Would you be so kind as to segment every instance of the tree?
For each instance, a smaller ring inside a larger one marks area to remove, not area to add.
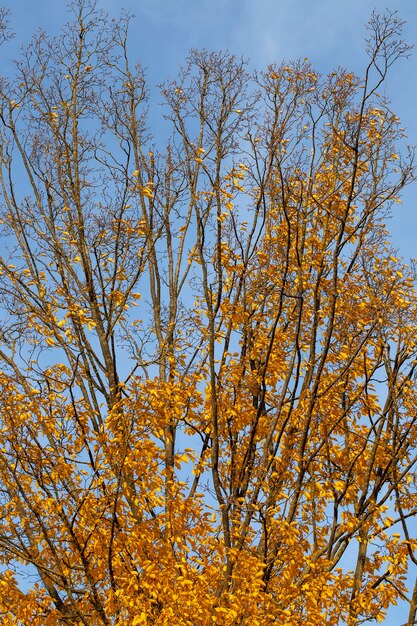
[[[408,624],[416,623],[417,585],[410,597],[406,576],[416,558],[417,365],[415,276],[390,247],[385,221],[405,185],[414,179],[413,154],[398,154],[403,132],[380,89],[392,64],[410,51],[400,36],[402,24],[395,14],[373,15],[369,23],[368,64],[362,79],[342,68],[323,78],[305,61],[271,67],[253,76],[244,61],[227,54],[192,51],[177,79],[161,86],[167,138],[153,140],[145,121],[148,95],[142,68],[131,66],[127,51],[129,17],[111,21],[87,0],[76,0],[73,21],[57,40],[38,33],[17,63],[15,78],[2,80],[0,90],[2,253],[0,260],[0,292],[2,301],[0,443],[0,612],[2,624],[177,625],[360,624],[383,620],[387,609],[399,600],[410,603]]]

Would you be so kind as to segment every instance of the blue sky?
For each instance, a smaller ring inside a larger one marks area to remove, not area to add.
[[[130,9],[136,17],[132,25],[131,53],[146,69],[150,83],[157,83],[174,76],[190,48],[225,49],[248,58],[254,68],[262,69],[270,62],[308,57],[316,69],[325,73],[337,66],[344,66],[360,74],[366,62],[364,50],[365,24],[374,8],[379,11],[398,10],[400,17],[406,21],[405,38],[412,44],[417,45],[417,0],[242,0],[238,2],[234,0],[98,0],[98,6],[116,16],[122,8]],[[59,33],[59,28],[67,19],[67,3],[63,0],[6,0],[6,5],[11,9],[13,30],[16,34],[15,41],[4,51],[0,60],[0,73],[6,72],[11,58],[40,26],[50,33]],[[386,86],[386,93],[392,101],[392,108],[402,121],[410,144],[417,144],[417,117],[415,113],[417,98],[417,49],[410,58],[396,65]],[[393,244],[405,258],[417,257],[417,185],[405,191],[403,205],[396,205],[395,214],[389,225],[393,238]]]
[[[317,70],[326,73],[338,66],[344,66],[358,73],[362,72],[366,63],[364,48],[365,25],[373,8],[382,11],[386,8],[398,11],[401,18],[406,20],[405,38],[417,47],[417,0],[135,0],[99,0],[98,5],[116,16],[123,7],[136,14],[131,31],[131,54],[145,66],[149,83],[155,84],[175,75],[190,48],[227,49],[249,59],[253,68],[262,69],[271,62],[308,57]],[[11,59],[39,27],[58,35],[59,28],[67,19],[66,0],[2,0],[10,8],[12,25],[17,37],[2,53],[0,60],[0,75],[10,70]],[[390,97],[393,110],[400,118],[407,133],[409,144],[417,144],[417,48],[410,58],[399,62],[394,68],[386,87],[386,94]],[[389,223],[394,245],[405,258],[417,258],[417,183],[404,193],[403,205],[395,205],[393,218]],[[394,623],[399,623],[405,615],[391,612]]]

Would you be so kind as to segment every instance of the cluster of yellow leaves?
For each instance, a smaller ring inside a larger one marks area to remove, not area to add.
[[[71,80],[72,99],[58,105],[46,104],[41,82],[30,86],[43,133],[24,139],[40,163],[33,172],[25,154],[20,154],[35,198],[18,205],[10,185],[13,169],[1,180],[7,208],[1,222],[13,242],[8,259],[0,258],[0,290],[6,313],[0,340],[0,616],[1,624],[152,626],[356,625],[369,620],[382,620],[389,607],[407,594],[406,575],[417,546],[410,526],[416,515],[417,399],[415,378],[417,301],[413,274],[390,249],[381,217],[411,174],[394,147],[402,132],[380,96],[369,92],[353,74],[341,70],[322,80],[306,60],[271,68],[256,77],[259,111],[243,97],[248,73],[231,58],[196,52],[196,75],[183,72],[180,80],[163,89],[174,134],[165,154],[143,151],[144,127],[135,112],[144,94],[126,66],[108,87],[112,103],[98,121],[103,132],[97,145],[77,125],[77,71]],[[93,65],[80,69],[80,99],[98,71]],[[115,133],[120,150],[112,162],[100,143]],[[96,58],[114,72],[114,57],[107,50]],[[1,131],[10,134],[14,152],[18,129],[9,125]],[[133,319],[129,306],[140,303],[140,319]],[[96,85],[106,94],[103,70]]]

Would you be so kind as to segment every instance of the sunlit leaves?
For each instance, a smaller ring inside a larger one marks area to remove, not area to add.
[[[228,54],[193,51],[176,79],[161,86],[167,137],[152,140],[146,126],[144,72],[128,64],[126,17],[112,24],[81,0],[74,27],[53,43],[43,34],[33,41],[15,83],[1,85],[2,215],[0,374],[0,621],[6,625],[110,624],[199,626],[356,624],[383,619],[388,608],[408,595],[406,576],[415,558],[417,401],[415,378],[417,359],[415,274],[388,244],[385,217],[413,175],[413,161],[400,153],[403,131],[377,86],[388,68],[374,63],[392,59],[391,39],[401,28],[395,16],[374,23],[374,53],[364,80],[343,69],[322,78],[307,60],[268,67],[264,73],[251,76],[245,63]]]

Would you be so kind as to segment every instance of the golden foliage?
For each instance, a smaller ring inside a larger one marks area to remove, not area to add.
[[[131,69],[126,52],[128,23],[124,18],[112,24],[80,0],[75,26],[52,44],[43,33],[33,41],[15,80],[2,83],[0,95],[2,218],[0,372],[0,623],[7,625],[111,625],[240,626],[348,624],[382,621],[390,605],[409,600],[409,624],[415,623],[416,605],[407,588],[410,562],[416,564],[417,354],[416,331],[417,307],[414,274],[390,249],[384,217],[414,175],[412,157],[398,156],[402,129],[378,90],[391,64],[409,50],[397,37],[402,25],[394,15],[371,18],[370,62],[363,80],[341,70],[320,78],[307,61],[272,67],[254,77],[231,55],[191,52],[187,67],[161,89],[172,134],[161,151],[149,138],[145,118],[146,90],[141,68]]]

